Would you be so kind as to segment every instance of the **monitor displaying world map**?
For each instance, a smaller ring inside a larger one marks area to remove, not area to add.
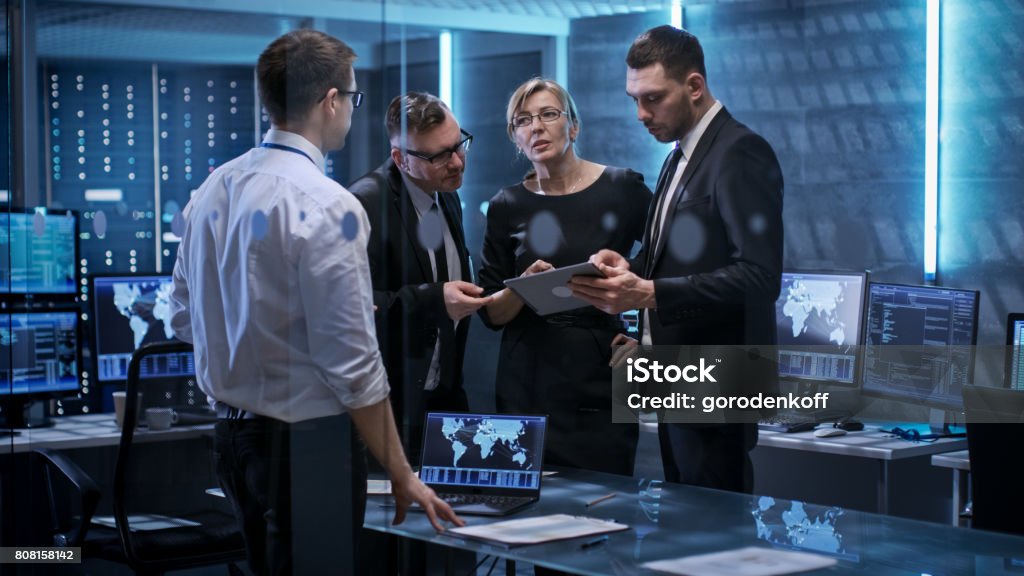
[[[539,485],[542,463],[545,416],[535,416],[448,413],[429,413],[426,420],[420,477],[428,484],[447,484],[469,486],[499,486],[513,488],[535,488]]]
[[[777,331],[779,351],[779,376],[800,380],[826,381],[847,384],[856,383],[858,347],[861,343],[866,277],[865,273],[805,273],[787,272],[783,274],[780,296],[776,304]]]
[[[175,336],[171,326],[170,296],[172,289],[171,276],[98,276],[93,278],[92,298],[94,302],[96,334],[95,351],[98,381],[123,380],[127,378],[128,365],[134,351],[146,344],[174,340]],[[194,373],[194,361],[191,353],[150,356],[140,368],[140,377],[190,375]]]

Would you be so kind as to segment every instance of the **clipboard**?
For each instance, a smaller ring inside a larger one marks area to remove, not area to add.
[[[590,304],[574,296],[567,285],[573,276],[606,277],[603,273],[589,261],[578,264],[554,269],[523,277],[507,279],[503,283],[521,298],[533,311],[542,316],[589,306]]]

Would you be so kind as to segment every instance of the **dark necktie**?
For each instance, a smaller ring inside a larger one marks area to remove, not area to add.
[[[677,145],[672,153],[665,173],[662,178],[661,187],[656,191],[657,200],[654,214],[651,220],[650,243],[647,251],[646,266],[645,272],[649,274],[651,265],[660,240],[663,224],[664,203],[669,201],[672,192],[671,188],[682,154],[681,148]]]
[[[438,247],[434,251],[434,256],[437,282],[448,282],[450,279],[446,251],[446,244],[444,240],[444,231],[448,225],[438,204],[439,200],[431,206],[430,210],[439,227],[440,242]]]

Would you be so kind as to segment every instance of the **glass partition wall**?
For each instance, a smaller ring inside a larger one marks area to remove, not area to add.
[[[630,2],[628,7],[605,1],[485,3],[352,0],[317,4],[279,1],[211,3],[208,9],[180,0],[98,2],[5,0],[3,72],[0,193],[4,271],[0,396],[6,434],[3,445],[3,546],[52,542],[48,522],[23,522],[46,496],[45,476],[27,454],[35,447],[66,450],[104,491],[96,515],[113,516],[113,475],[117,452],[116,399],[126,388],[127,361],[138,346],[170,337],[166,295],[182,234],[182,210],[213,169],[261,144],[271,122],[257,95],[256,58],[272,39],[293,29],[312,28],[342,39],[356,51],[355,81],[364,95],[343,149],[327,155],[325,174],[345,187],[387,161],[391,148],[383,120],[390,99],[413,89],[440,95],[473,139],[459,196],[471,270],[479,267],[489,201],[502,187],[517,184],[531,167],[507,136],[506,105],[515,88],[534,75],[554,78],[572,91],[583,124],[575,147],[586,160],[637,170],[652,189],[669,147],[650,138],[625,91],[625,54],[634,36],[653,26],[679,21],[704,43],[709,88],[733,116],[766,137],[778,156],[785,181],[785,260],[788,270],[870,271],[872,281],[923,284],[927,243],[934,240],[939,254],[936,283],[980,292],[979,344],[1002,344],[1004,316],[1024,308],[1024,283],[1008,271],[1019,268],[1021,231],[1020,168],[1009,160],[1021,146],[1021,79],[1013,64],[1021,60],[1020,13],[1011,3],[941,1],[939,86],[928,86],[928,4],[925,0],[816,2]],[[144,454],[145,463],[158,462],[159,486],[139,493],[178,504],[218,484],[208,456],[209,431],[187,439],[188,450]],[[471,409],[494,411],[499,335],[472,315],[462,375]],[[176,381],[145,395],[141,407],[201,408],[206,401],[185,358]],[[928,169],[937,180],[937,239],[926,233]],[[926,137],[926,102],[936,89],[940,108],[937,144]],[[113,439],[66,444],[49,433],[71,423],[80,437]],[[926,150],[938,145],[938,168],[928,168]],[[956,81],[969,71],[981,74],[977,82]],[[388,547],[381,539],[365,547],[371,552]],[[660,470],[660,462],[644,460],[645,471]],[[997,378],[980,365],[975,378]]]

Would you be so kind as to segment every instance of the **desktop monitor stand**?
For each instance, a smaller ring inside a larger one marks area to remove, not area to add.
[[[933,408],[929,408],[929,425],[932,434],[950,434],[951,432],[950,427],[951,423],[948,417],[951,415],[951,411]]]
[[[47,407],[48,402],[44,400],[34,404],[35,400],[20,398],[15,396],[4,399],[0,405],[3,409],[0,413],[0,430],[13,430],[31,428],[41,428],[53,426],[54,422],[50,417]]]

